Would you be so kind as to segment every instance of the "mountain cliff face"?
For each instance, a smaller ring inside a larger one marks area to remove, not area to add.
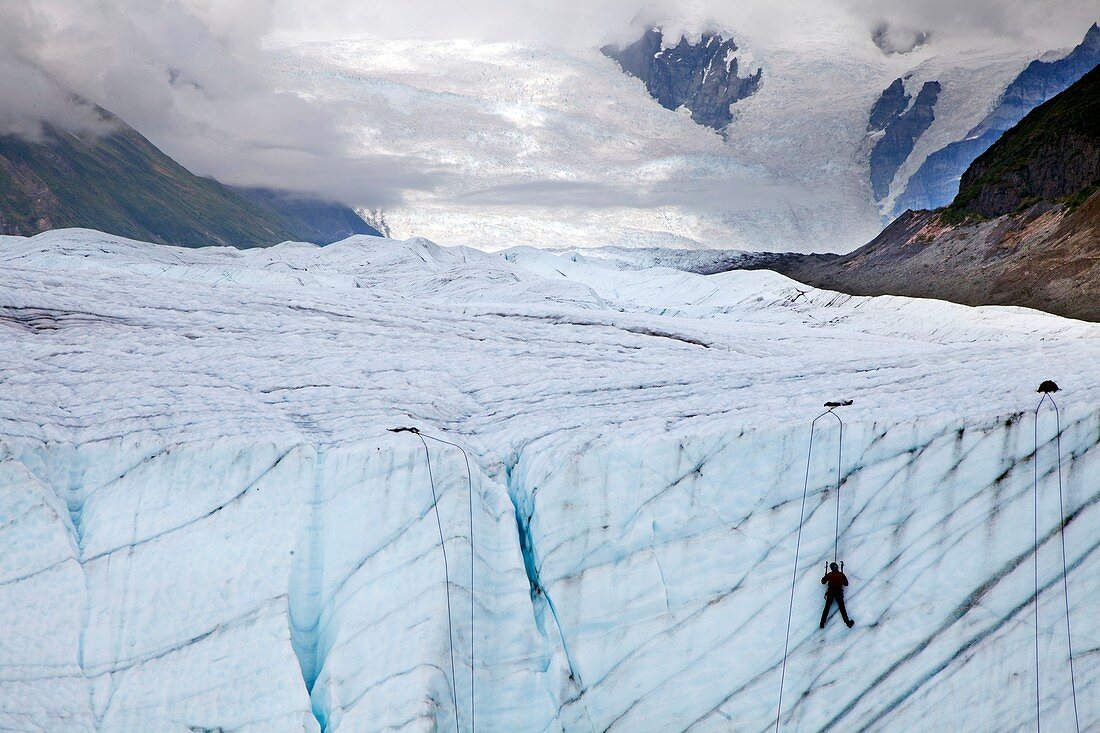
[[[906,110],[910,97],[906,92],[903,78],[897,78],[883,91],[872,108],[869,116],[868,127],[869,132],[885,130],[888,125],[899,117]]]
[[[926,131],[935,119],[934,108],[942,88],[938,81],[926,81],[914,100],[905,89],[903,79],[898,78],[882,94],[871,111],[868,128],[871,133],[881,132],[872,150],[870,158],[870,179],[876,200],[882,200],[889,192],[890,186],[898,169],[910,155],[918,138]]]
[[[735,55],[738,49],[734,41],[715,34],[704,34],[697,43],[682,37],[676,45],[668,48],[663,47],[663,32],[655,28],[649,30],[636,42],[624,48],[609,45],[600,49],[604,54],[618,62],[623,71],[642,80],[650,94],[663,106],[672,111],[684,106],[691,111],[692,119],[700,125],[721,129],[732,121],[731,104],[754,94],[761,85],[762,72],[760,68],[746,76],[739,76],[739,62]]]
[[[292,239],[326,244],[355,233],[378,234],[346,207],[263,192],[239,192],[212,179],[195,176],[122,121],[107,112],[103,113],[115,130],[103,136],[80,136],[47,126],[42,139],[33,141],[14,136],[0,136],[0,234],[32,235],[55,228],[88,227],[135,239],[186,246],[223,245],[241,247],[265,246]]]
[[[961,140],[954,142],[931,154],[910,178],[903,193],[897,199],[894,210],[898,214],[908,209],[930,209],[948,205],[959,190],[960,177],[970,164],[1031,110],[1065,90],[1100,63],[1100,26],[1094,24],[1077,47],[1064,58],[1051,62],[1037,60],[1028,65],[1006,89],[996,107]]]
[[[962,189],[948,209],[905,213],[866,246],[846,255],[784,256],[751,265],[769,267],[808,284],[860,295],[889,294],[939,298],[969,304],[1023,305],[1081,319],[1100,320],[1100,70],[1096,68],[1060,95],[1032,111],[978,158],[962,177]]]

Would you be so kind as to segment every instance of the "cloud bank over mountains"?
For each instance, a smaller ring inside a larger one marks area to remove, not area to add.
[[[36,138],[47,124],[82,134],[100,134],[110,131],[93,105],[101,105],[122,118],[191,170],[232,184],[283,187],[316,192],[344,202],[367,200],[383,205],[395,201],[403,188],[433,186],[432,170],[418,161],[348,154],[353,147],[334,112],[273,88],[265,78],[262,39],[272,28],[273,4],[254,0],[226,3],[196,0],[157,2],[35,0],[29,4],[6,3],[0,9],[0,83],[4,101],[0,117],[0,132]]]
[[[931,34],[929,44],[1016,44],[1041,49],[1072,45],[1094,18],[1096,6],[1084,0],[922,0],[918,4],[899,0],[753,0],[733,6],[716,0],[663,0],[642,4],[635,0],[472,0],[462,3],[433,0],[356,4],[333,0],[173,0],[34,0],[0,5],[0,133],[35,138],[47,124],[81,134],[102,134],[111,130],[94,105],[110,109],[191,170],[232,184],[273,186],[315,192],[350,205],[380,208],[400,200],[403,191],[433,189],[451,174],[422,160],[394,155],[364,156],[341,125],[339,109],[274,88],[266,76],[266,38],[312,39],[362,35],[384,38],[472,38],[484,40],[536,40],[569,46],[595,46],[606,41],[630,39],[646,24],[662,23],[673,32],[694,35],[717,24],[751,39],[751,49],[765,49],[828,33],[862,34],[870,51],[875,30],[887,27],[892,51],[906,33]]]

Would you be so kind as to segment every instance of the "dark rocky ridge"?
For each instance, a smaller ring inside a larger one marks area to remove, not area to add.
[[[272,210],[292,223],[292,227],[297,239],[320,244],[332,243],[354,235],[382,236],[381,232],[369,224],[351,208],[295,193],[264,188],[250,188],[232,187],[233,190],[260,207]]]
[[[1065,90],[1100,63],[1100,28],[1095,23],[1088,31],[1080,44],[1062,59],[1049,62],[1034,60],[1009,84],[993,111],[961,140],[950,144],[930,155],[910,178],[903,193],[898,197],[894,207],[895,214],[911,209],[937,208],[949,204],[958,191],[961,176],[971,163],[1031,110]]]
[[[912,152],[918,138],[925,132],[935,119],[934,108],[942,88],[938,81],[926,81],[910,105],[911,96],[905,91],[903,80],[899,78],[884,91],[872,109],[868,126],[870,131],[884,131],[873,147],[870,157],[870,178],[874,195],[877,200],[885,199],[897,171]]]
[[[667,109],[674,110],[683,106],[690,110],[695,123],[721,130],[733,120],[730,105],[755,93],[761,85],[762,72],[759,68],[748,76],[738,76],[739,64],[734,54],[738,47],[732,39],[725,39],[716,34],[704,34],[696,44],[682,37],[675,47],[662,48],[663,33],[659,28],[649,29],[637,42],[623,48],[612,45],[601,47],[601,52],[618,62],[624,72],[642,80],[651,96]]]
[[[195,176],[118,118],[102,111],[115,130],[103,136],[80,135],[46,126],[41,140],[30,141],[16,136],[0,136],[0,233],[29,236],[54,228],[85,227],[139,240],[186,246],[223,245],[241,247],[267,246],[288,240],[311,241],[323,245],[355,233],[378,234],[347,207],[287,195],[235,190],[214,180]]]
[[[903,79],[899,77],[892,82],[882,93],[871,109],[867,128],[869,132],[885,130],[888,125],[905,111],[911,97],[906,92]]]

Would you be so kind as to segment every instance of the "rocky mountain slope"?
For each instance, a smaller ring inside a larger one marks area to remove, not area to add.
[[[55,228],[88,227],[136,239],[187,246],[224,245],[243,247],[266,246],[293,239],[325,244],[354,234],[378,234],[348,208],[271,192],[234,190],[214,180],[195,176],[118,118],[103,111],[114,130],[103,136],[81,136],[46,126],[40,141],[9,135],[0,137],[0,233],[30,235]]]
[[[867,245],[847,255],[779,256],[749,265],[775,269],[808,284],[856,294],[892,294],[940,298],[968,304],[1001,304],[1024,305],[1078,318],[1100,321],[1100,66],[1058,96],[1034,110],[975,161],[963,176],[961,190],[949,208],[933,211],[907,212]]]
[[[1096,67],[1071,88],[1026,117],[1021,123],[1004,134],[994,147],[976,159],[961,178],[960,191],[947,211],[957,216],[995,217],[1013,213],[1033,202],[1060,202],[1070,197],[1081,201],[1094,191],[1100,181],[1100,67]]]
[[[1037,106],[1059,94],[1100,63],[1100,26],[1094,24],[1088,31],[1081,43],[1063,58],[1051,61],[1034,60],[1008,85],[994,108],[965,137],[931,153],[908,179],[901,194],[895,200],[893,210],[897,215],[908,209],[915,210],[937,208],[948,204],[959,190],[959,179],[968,166],[1003,134]]]
[[[264,188],[242,187],[232,187],[232,190],[252,202],[258,207],[271,210],[289,222],[297,240],[320,244],[328,244],[359,234],[381,237],[381,232],[369,224],[353,208],[290,192]]]

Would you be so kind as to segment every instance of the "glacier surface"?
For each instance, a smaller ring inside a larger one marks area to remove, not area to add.
[[[837,432],[822,426],[811,457],[782,715],[782,731],[1022,731],[1034,728],[1034,611],[1038,606],[1042,722],[1050,730],[1072,730],[1062,588],[1053,412],[1043,411],[1035,457],[1030,413],[1042,378],[1060,382],[1067,547],[1081,729],[1100,726],[1100,568],[1100,384],[1100,327],[1015,308],[970,308],[929,300],[853,297],[808,288],[766,270],[703,276],[665,269],[624,270],[526,248],[491,254],[427,242],[355,238],[324,249],[292,242],[267,250],[176,250],[73,229],[0,242],[0,729],[28,731],[761,731],[773,730],[810,422],[826,399],[846,397],[838,548],[852,582],[847,602],[857,626],[819,629],[821,564],[833,555]],[[471,459],[471,480],[461,450],[428,440],[436,507],[424,447],[405,425],[464,446]],[[1040,478],[1038,564],[1032,568],[1032,476]],[[447,543],[449,598],[435,512]]]

